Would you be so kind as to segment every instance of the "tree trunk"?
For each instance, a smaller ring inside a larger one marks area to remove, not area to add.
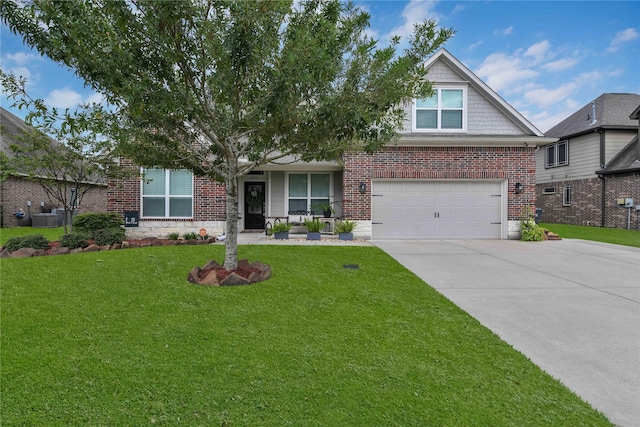
[[[238,250],[238,245],[237,241],[238,237],[238,180],[235,171],[229,171],[226,181],[226,229],[225,252],[224,268],[228,270],[233,270],[237,268]]]

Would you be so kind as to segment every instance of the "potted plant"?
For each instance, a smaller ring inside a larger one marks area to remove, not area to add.
[[[271,230],[275,239],[281,240],[285,240],[289,238],[289,232],[291,228],[291,225],[287,223],[283,222],[276,222],[271,229]]]
[[[332,207],[332,203],[328,201],[326,201],[321,203],[315,204],[311,207],[314,212],[322,212],[325,218],[329,218],[335,213],[335,209]]]
[[[321,230],[325,227],[325,223],[321,222],[319,218],[313,219],[307,219],[304,221],[304,225],[307,229],[307,240],[321,240]]]
[[[335,233],[339,235],[339,240],[353,240],[353,231],[357,225],[355,221],[351,221],[346,219],[336,222],[335,229]]]

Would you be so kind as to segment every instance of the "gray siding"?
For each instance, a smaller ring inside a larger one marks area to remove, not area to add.
[[[605,133],[605,160],[606,164],[631,141],[634,137],[638,135],[638,130],[628,130],[630,131],[623,130],[619,131],[613,130],[607,130]]]
[[[284,183],[285,175],[284,171],[270,171],[270,184],[268,189],[270,200],[270,212],[267,212],[268,216],[285,216],[285,198],[284,191],[285,185]]]
[[[596,170],[600,169],[599,161],[600,157],[600,140],[598,132],[569,139],[569,165],[545,169],[545,159],[546,147],[542,146],[536,154],[536,182],[555,182],[574,179],[585,179],[594,177]]]
[[[525,133],[482,95],[472,85],[467,86],[467,134],[478,135],[524,135]],[[456,73],[447,65],[441,61],[437,61],[430,66],[427,78],[434,84],[443,83],[441,84],[454,83],[466,84],[469,82]],[[412,133],[413,108],[414,102],[404,106],[405,112],[404,128],[401,133]]]

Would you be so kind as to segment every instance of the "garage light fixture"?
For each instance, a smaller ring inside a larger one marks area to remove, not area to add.
[[[516,182],[515,185],[515,194],[521,194],[522,192],[522,183],[518,182]]]
[[[360,182],[359,185],[359,189],[360,193],[365,193],[366,191],[366,183],[364,182]]]

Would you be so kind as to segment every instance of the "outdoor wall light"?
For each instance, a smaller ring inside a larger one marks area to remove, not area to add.
[[[359,189],[360,193],[365,193],[366,191],[366,183],[364,182],[360,182],[359,185]]]
[[[521,194],[522,192],[522,183],[518,182],[516,182],[515,185],[515,194]]]

